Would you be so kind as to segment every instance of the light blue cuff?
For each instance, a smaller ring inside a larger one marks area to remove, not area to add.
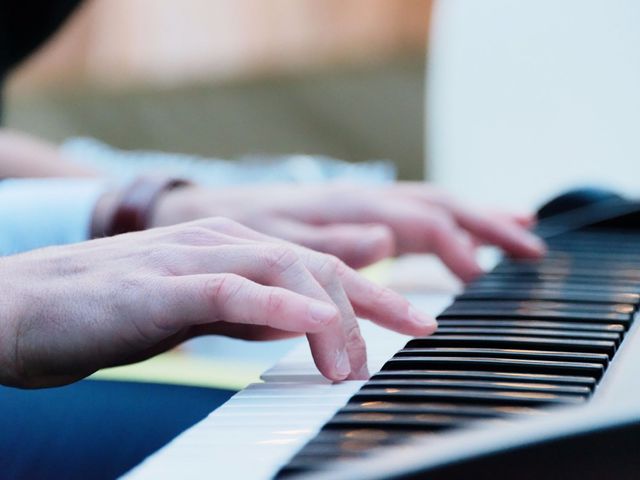
[[[72,179],[49,178],[45,179],[7,179],[0,182],[0,254],[8,255],[47,246],[73,243],[88,240],[93,212],[98,199],[108,188],[108,182],[102,179]]]

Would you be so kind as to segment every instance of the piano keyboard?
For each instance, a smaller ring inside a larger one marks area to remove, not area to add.
[[[548,241],[549,255],[541,261],[504,260],[490,273],[473,283],[439,315],[439,330],[430,337],[412,339],[398,352],[336,412],[312,439],[277,474],[278,479],[320,471],[336,462],[365,456],[373,450],[404,443],[419,437],[435,437],[443,432],[464,428],[480,420],[542,415],[550,411],[550,407],[580,405],[589,400],[616,354],[632,322],[640,300],[640,234],[622,231],[587,231],[564,233]]]
[[[523,438],[541,438],[554,428],[564,427],[578,409],[588,408],[594,423],[606,413],[618,414],[635,407],[634,394],[640,395],[640,334],[631,323],[640,298],[640,281],[634,280],[634,269],[640,272],[639,234],[630,233],[569,232],[549,240],[550,254],[541,262],[505,260],[491,272],[467,287],[450,307],[451,295],[422,294],[407,297],[424,312],[441,315],[439,332],[426,339],[412,339],[380,328],[366,321],[361,325],[368,347],[371,372],[377,372],[369,382],[353,381],[331,384],[318,374],[304,342],[261,377],[264,383],[251,385],[126,475],[135,480],[178,477],[184,479],[208,477],[260,479],[326,472],[326,478],[356,478],[352,471],[341,476],[326,469],[337,460],[364,458],[381,477],[390,457],[406,461],[408,449],[396,453],[393,447],[418,438],[431,444],[416,457],[436,464],[466,453],[472,455],[486,448],[504,448]],[[529,421],[535,422],[524,430],[507,430]],[[358,473],[367,470],[358,464]]]

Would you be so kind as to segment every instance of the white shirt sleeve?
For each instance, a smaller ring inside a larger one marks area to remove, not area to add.
[[[88,239],[93,212],[98,199],[109,187],[108,182],[102,179],[87,179],[47,178],[45,179],[8,179],[0,181],[0,255],[8,255],[52,245],[58,245],[79,242]]]

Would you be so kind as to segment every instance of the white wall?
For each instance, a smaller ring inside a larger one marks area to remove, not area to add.
[[[531,207],[568,187],[587,183],[612,185],[640,197],[640,3],[636,0],[439,0],[434,13],[428,78],[427,155],[431,178],[466,198],[514,208]]]

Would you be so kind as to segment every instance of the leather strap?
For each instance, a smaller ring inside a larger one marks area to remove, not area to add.
[[[111,236],[131,232],[143,230],[149,227],[151,215],[157,201],[161,194],[165,192],[181,186],[192,185],[189,181],[175,178],[154,176],[141,176],[134,180],[122,193],[111,219],[104,232],[106,236]]]

